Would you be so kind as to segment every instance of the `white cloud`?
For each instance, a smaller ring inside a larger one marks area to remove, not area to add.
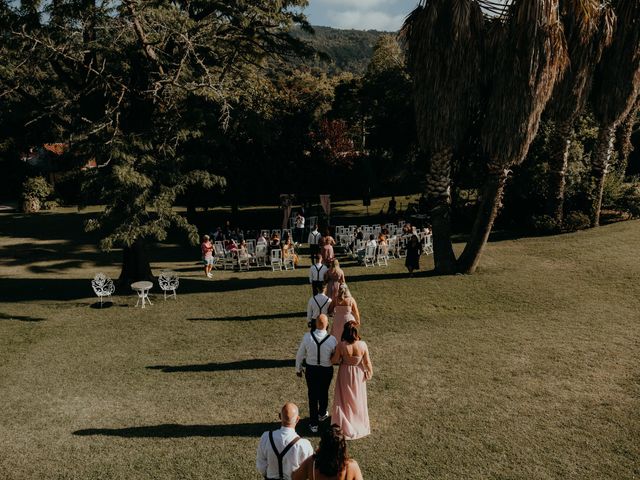
[[[312,2],[320,5],[321,4],[329,6],[338,6],[342,8],[346,8],[360,10],[369,10],[373,7],[380,5],[386,4],[393,3],[388,0],[312,0]]]
[[[376,10],[367,11],[353,10],[339,11],[331,10],[327,12],[327,17],[331,20],[331,24],[339,28],[350,29],[369,29],[389,31],[395,31],[399,30],[404,20],[405,15],[395,15]]]

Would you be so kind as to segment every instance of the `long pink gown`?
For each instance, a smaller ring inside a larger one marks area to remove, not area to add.
[[[343,272],[339,271],[328,271],[326,277],[328,283],[327,286],[327,296],[331,298],[333,302],[335,302],[339,292],[340,285],[345,283],[345,277]]]
[[[334,311],[333,309],[334,314],[330,334],[333,335],[340,343],[345,323],[349,321],[355,321],[355,317],[353,315],[353,306],[355,302],[352,298],[348,298],[347,305],[339,305],[335,304]]]
[[[367,402],[367,391],[365,377],[365,368],[363,364],[363,356],[353,356],[343,355],[336,380],[333,406],[331,418],[332,423],[340,426],[346,438],[350,440],[361,438],[370,434],[370,427]],[[366,352],[368,347],[363,341],[358,341]]]

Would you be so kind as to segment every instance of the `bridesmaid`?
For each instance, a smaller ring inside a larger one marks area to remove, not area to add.
[[[332,243],[331,243],[333,239],[329,238],[323,238],[322,240],[323,244],[320,251],[321,255],[322,255],[323,263],[328,266],[330,265],[332,260],[335,258]]]
[[[366,343],[360,339],[358,328],[354,322],[348,322],[345,326],[341,337],[342,341],[338,345],[331,359],[333,364],[340,364],[336,381],[333,407],[331,417],[332,423],[336,424],[341,427],[346,439],[351,440],[361,438],[370,434],[370,427],[368,414],[366,381],[372,377],[373,369]]]
[[[325,280],[328,282],[327,289],[327,296],[331,298],[334,303],[337,297],[338,297],[339,291],[341,285],[345,284],[345,276],[343,271],[340,267],[338,260],[334,258],[331,262],[330,267],[326,274]]]
[[[345,324],[350,321],[355,322],[356,325],[360,326],[360,313],[356,301],[351,295],[349,290],[346,284],[341,284],[335,301],[332,301],[329,307],[329,314],[333,313],[333,320],[330,335],[333,335],[337,339],[341,338]]]

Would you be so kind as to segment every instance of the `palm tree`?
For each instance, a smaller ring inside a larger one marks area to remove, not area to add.
[[[632,137],[634,133],[634,129],[640,120],[640,95],[638,95],[634,106],[629,114],[620,124],[616,132],[616,150],[618,154],[618,160],[622,174],[626,172],[629,156],[633,150]]]
[[[479,110],[481,81],[482,42],[484,18],[478,2],[474,0],[422,0],[406,20],[401,35],[407,46],[408,54],[408,65],[413,77],[417,130],[420,147],[426,153],[431,155],[426,187],[426,193],[432,207],[431,215],[434,235],[434,254],[435,270],[442,274],[456,273],[456,260],[451,241],[451,167],[453,158],[465,142]]]
[[[541,114],[567,61],[565,41],[558,16],[558,0],[515,0],[499,3],[489,0],[423,0],[408,18],[403,29],[409,52],[409,67],[413,74],[419,139],[422,149],[431,154],[427,191],[435,207],[432,211],[436,271],[441,273],[474,272],[498,212],[509,169],[523,160],[538,129]],[[460,259],[456,261],[451,247],[450,232],[450,175],[452,159],[466,141],[472,126],[480,126],[482,151],[490,157],[488,179],[482,191],[479,209],[470,239]],[[488,18],[482,19],[483,8]]]
[[[516,0],[510,5],[503,22],[497,23],[489,33],[490,53],[486,70],[488,92],[481,132],[481,145],[488,158],[488,177],[481,192],[479,207],[469,240],[459,260],[459,271],[470,274],[475,271],[501,205],[505,184],[511,168],[523,161],[538,130],[541,116],[568,61],[566,45],[558,10],[558,0]]]
[[[558,227],[562,225],[564,215],[565,175],[568,164],[569,151],[574,131],[574,122],[584,109],[590,90],[594,71],[600,60],[603,51],[611,42],[615,19],[612,9],[601,0],[560,0],[560,11],[569,53],[570,65],[561,81],[557,83],[554,93],[547,109],[555,122],[555,126],[551,139],[551,152],[549,160],[549,200],[548,211],[550,216],[554,218]]]
[[[617,24],[610,47],[604,53],[595,75],[592,102],[593,111],[600,125],[599,135],[591,157],[592,177],[595,185],[592,196],[591,225],[594,227],[599,225],[605,179],[609,168],[615,133],[618,126],[630,113],[640,91],[640,0],[611,0],[617,19]]]

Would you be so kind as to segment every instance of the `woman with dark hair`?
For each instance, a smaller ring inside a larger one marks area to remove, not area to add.
[[[297,470],[293,473],[292,480],[362,480],[363,478],[358,463],[354,460],[349,458],[345,439],[339,426],[334,425],[322,431],[319,447],[316,453],[303,462]]]
[[[367,345],[360,338],[357,325],[353,322],[346,322],[342,334],[341,341],[337,346],[331,360],[333,364],[340,364],[335,385],[335,391],[331,421],[341,427],[346,438],[351,440],[370,435],[370,427],[368,414],[366,381],[372,377],[373,369]]]
[[[410,237],[406,249],[407,253],[405,263],[410,275],[413,275],[413,270],[420,270],[419,262],[421,250],[421,244],[417,236],[415,234]]]

